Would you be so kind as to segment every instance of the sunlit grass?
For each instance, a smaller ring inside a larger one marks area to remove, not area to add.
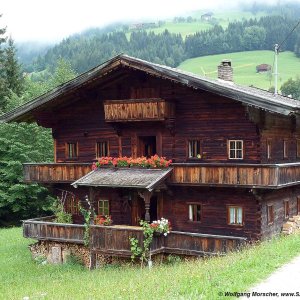
[[[180,64],[178,68],[184,70],[197,74],[213,78],[217,78],[217,67],[223,59],[231,59],[232,61],[234,82],[243,85],[249,86],[251,85],[268,90],[270,86],[274,86],[274,79],[270,77],[270,74],[264,73],[256,73],[256,66],[260,64],[268,64],[273,66],[274,58],[274,52],[270,51],[248,51],[244,52],[228,53],[226,54],[214,55],[189,59]],[[280,53],[278,58],[279,86],[280,86],[291,77],[295,78],[295,77],[300,75],[300,59],[291,52],[287,51],[286,52]]]
[[[230,254],[224,257],[220,257],[187,261],[183,261],[174,265],[155,265],[152,270],[129,266],[101,268],[91,272],[79,266],[71,265],[54,266],[50,265],[39,265],[32,260],[27,245],[31,242],[22,238],[20,228],[0,229],[0,299],[23,299],[26,295],[30,299],[171,299],[230,299],[230,297],[220,297],[218,293],[227,291],[234,292],[240,292],[245,291],[255,283],[261,280],[284,263],[289,261],[300,252],[299,246],[300,240],[300,235],[279,238],[249,248],[241,252]]]

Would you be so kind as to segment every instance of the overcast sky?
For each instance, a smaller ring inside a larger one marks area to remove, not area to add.
[[[90,27],[99,27],[116,21],[127,20],[135,20],[147,18],[156,19],[179,15],[196,9],[229,8],[234,6],[239,2],[236,0],[212,0],[208,1],[200,0],[104,0],[53,0],[49,1],[37,0],[1,0],[0,11],[1,16],[0,21],[0,27],[7,26],[7,33],[12,36],[15,41],[37,40],[40,41],[57,41],[73,33],[78,32]],[[280,1],[282,5],[286,0],[255,0],[258,3],[276,3]],[[254,0],[243,0],[242,3],[249,2],[254,2]]]

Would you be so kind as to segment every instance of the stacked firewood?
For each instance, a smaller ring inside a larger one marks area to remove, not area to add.
[[[295,232],[300,230],[300,215],[297,215],[290,218],[289,219],[283,226],[282,232],[285,234],[291,234]]]

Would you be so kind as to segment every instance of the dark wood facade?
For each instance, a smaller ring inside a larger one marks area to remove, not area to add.
[[[156,188],[151,195],[150,212],[151,219],[163,217],[170,219],[174,231],[242,237],[252,240],[266,238],[278,233],[286,220],[283,209],[285,201],[289,201],[290,216],[297,214],[297,200],[300,195],[300,133],[297,103],[285,98],[276,99],[267,93],[236,86],[231,83],[214,82],[138,60],[121,57],[106,64],[98,70],[83,75],[72,83],[44,97],[40,102],[29,104],[25,112],[7,119],[19,121],[37,121],[39,125],[52,129],[55,147],[54,164],[24,164],[25,181],[51,184],[54,191],[65,190],[75,195],[76,201],[82,200],[89,192],[86,187],[73,188],[69,184],[90,172],[91,163],[99,156],[99,146],[105,155],[114,157],[125,156],[131,157],[148,156],[155,153],[173,160],[173,171],[162,187]],[[98,187],[94,189],[95,199],[109,200],[109,211],[116,225],[138,225],[138,221],[145,217],[145,205],[137,190],[122,188],[114,189]],[[267,213],[272,204],[274,215],[271,223]],[[80,218],[74,214],[75,221],[80,222]]]

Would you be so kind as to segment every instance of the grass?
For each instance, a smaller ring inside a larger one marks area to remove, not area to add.
[[[269,74],[263,73],[256,73],[256,66],[263,63],[267,63],[273,66],[274,56],[274,52],[270,51],[248,51],[244,52],[231,53],[201,57],[189,59],[180,64],[177,68],[188,71],[196,74],[203,75],[213,78],[217,78],[217,66],[221,61],[223,59],[231,59],[234,73],[234,82],[239,84],[248,86],[253,85],[260,88],[267,89],[272,85],[274,87],[274,80]],[[293,52],[285,51],[287,52],[280,53],[278,59],[278,66],[279,78],[278,82],[279,86],[292,77],[294,78],[300,75],[300,59],[295,56]]]
[[[64,265],[60,266],[48,265],[40,265],[32,260],[27,245],[31,242],[21,237],[21,228],[0,229],[0,299],[22,299],[27,296],[31,299],[172,299],[233,299],[219,294],[225,292],[244,292],[254,284],[265,278],[276,269],[300,253],[299,245],[300,235],[296,235],[278,238],[247,249],[241,252],[233,253],[223,257],[182,262],[172,265],[157,265],[151,270],[128,266],[119,268],[113,267],[102,268],[91,272],[77,265]]]

